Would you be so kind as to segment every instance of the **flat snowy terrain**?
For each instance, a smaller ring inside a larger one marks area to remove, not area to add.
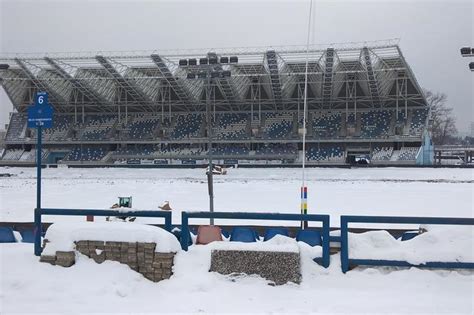
[[[211,246],[192,246],[188,252],[179,252],[175,258],[174,274],[169,280],[153,283],[124,265],[109,260],[100,265],[79,254],[73,267],[65,268],[38,262],[38,257],[33,255],[33,244],[0,244],[0,314],[21,313],[63,314],[68,313],[323,313],[420,314],[474,314],[474,272],[460,271],[383,268],[358,268],[342,275],[338,254],[331,256],[331,267],[325,269],[314,263],[311,255],[321,253],[301,247],[303,282],[299,285],[270,286],[266,280],[253,276],[230,277],[209,272]],[[307,169],[309,213],[331,214],[332,226],[338,226],[340,214],[473,217],[473,169],[431,169],[386,168],[382,169]],[[66,208],[107,208],[117,201],[117,196],[133,196],[134,209],[154,210],[165,200],[170,201],[175,223],[179,223],[181,211],[208,211],[207,183],[203,169],[43,169],[43,207]],[[215,177],[215,211],[238,211],[299,213],[300,169],[230,169],[228,175]],[[13,177],[0,177],[0,221],[33,221],[36,193],[35,168],[0,168],[0,173],[11,173]],[[417,254],[417,248],[443,238],[421,237],[402,248],[381,231],[353,239],[353,254],[373,252],[367,245],[367,238],[374,244],[387,244],[398,251],[389,254],[399,255],[408,249]],[[472,259],[472,228],[470,238],[459,229],[458,239],[464,247],[455,248],[448,242],[440,242],[439,255],[449,255],[454,259]],[[83,221],[85,218],[45,217],[45,221]],[[436,257],[439,251],[427,253]]]
[[[264,279],[254,276],[232,278],[215,273],[208,272],[210,264],[210,246],[194,246],[186,253],[181,251],[175,258],[174,274],[169,280],[153,283],[124,265],[109,261],[99,264],[82,255],[70,269],[38,262],[38,258],[34,256],[32,244],[12,244],[0,244],[1,266],[2,276],[0,280],[0,313],[41,313],[45,314],[96,313],[235,313],[245,314],[266,313],[299,314],[303,313],[350,314],[361,313],[381,314],[385,313],[396,314],[473,314],[474,275],[470,272],[421,270],[416,268],[401,270],[379,268],[357,269],[342,275],[338,255],[332,256],[330,268],[326,270],[311,261],[309,257],[302,255],[302,269],[303,281],[300,285],[290,284],[270,287]]]
[[[332,226],[339,225],[339,215],[345,214],[362,215],[452,216],[463,217],[473,217],[474,169],[468,169],[364,168],[354,169],[315,168],[307,169],[308,203],[309,213],[331,214]],[[113,168],[79,169],[43,169],[43,207],[64,208],[87,208],[106,209],[118,201],[118,196],[133,196],[134,209],[154,210],[167,199],[173,210],[173,221],[179,223],[181,211],[208,211],[209,205],[206,177],[203,169],[121,169]],[[288,213],[300,213],[301,170],[277,168],[267,169],[241,169],[229,169],[227,176],[215,176],[215,211],[281,212]],[[12,173],[13,177],[0,177],[0,221],[33,221],[33,211],[36,201],[36,168],[0,168],[0,173]],[[45,217],[44,221],[53,221],[59,218]],[[80,221],[85,218],[73,218]]]

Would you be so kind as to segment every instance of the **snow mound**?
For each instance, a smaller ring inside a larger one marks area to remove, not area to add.
[[[349,233],[349,254],[350,258],[359,259],[376,259],[406,261],[413,264],[422,264],[428,262],[474,262],[474,228],[467,226],[449,226],[445,227],[435,226],[430,226],[427,232],[421,234],[410,240],[406,241],[397,240],[386,231],[373,231],[359,234]]]
[[[215,250],[231,250],[254,251],[261,251],[284,252],[299,252],[299,248],[297,242],[292,238],[281,235],[277,235],[267,241],[263,242],[258,241],[253,243],[237,242],[229,242],[225,241],[221,242],[213,242],[208,245]]]
[[[74,250],[74,242],[82,240],[101,241],[132,242],[149,242],[156,243],[156,252],[177,252],[181,250],[180,244],[174,235],[159,227],[129,222],[107,222],[103,223],[95,222],[62,222],[52,224],[47,231],[45,237],[49,242],[42,253],[48,255],[54,255],[56,251],[70,251]]]

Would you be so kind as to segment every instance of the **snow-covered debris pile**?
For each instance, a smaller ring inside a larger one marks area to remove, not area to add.
[[[82,223],[76,224],[67,223],[53,224],[48,230],[46,236],[47,242],[40,261],[65,267],[69,267],[75,264],[76,258],[76,251],[92,259],[99,264],[107,260],[116,261],[127,265],[132,269],[140,273],[146,278],[152,281],[157,282],[171,277],[175,253],[181,249],[174,235],[160,228],[151,226],[129,223],[112,222],[108,223]]]
[[[44,255],[52,255],[59,251],[72,251],[75,247],[74,242],[86,240],[91,241],[126,242],[130,243],[135,242],[156,243],[155,251],[163,253],[178,252],[181,248],[179,243],[174,235],[159,227],[129,222],[108,222],[104,223],[94,222],[62,222],[52,224],[48,229],[45,236],[48,242],[43,252]]]
[[[386,231],[373,231],[359,234],[349,233],[349,257],[355,259],[376,259],[406,261],[413,264],[422,264],[428,262],[474,262],[474,228],[467,226],[429,226],[427,232],[421,234],[410,240],[405,241],[397,240]]]
[[[293,239],[281,235],[277,235],[270,240],[266,242],[247,243],[233,242],[218,242],[212,243],[211,262],[210,271],[214,271],[224,275],[233,274],[242,274],[252,275],[254,274],[271,281],[277,285],[281,285],[289,282],[300,283],[301,279],[301,269],[299,248],[297,242]]]

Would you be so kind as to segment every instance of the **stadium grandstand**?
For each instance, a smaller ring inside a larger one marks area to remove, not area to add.
[[[53,127],[43,132],[43,163],[107,165],[121,164],[205,164],[210,153],[220,164],[301,164],[304,156],[308,165],[351,164],[362,158],[381,164],[414,164],[428,123],[429,111],[423,92],[396,42],[381,42],[310,47],[308,54],[303,47],[194,50],[166,52],[74,53],[34,55],[0,55],[0,83],[14,106],[5,137],[0,162],[5,165],[31,163],[35,161],[36,131],[27,127],[27,108],[32,105],[35,92],[42,91],[49,92],[49,100],[55,111]],[[306,60],[308,56],[307,83],[306,152],[302,152]]]

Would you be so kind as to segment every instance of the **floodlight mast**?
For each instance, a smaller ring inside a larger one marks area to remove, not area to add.
[[[206,173],[207,175],[209,200],[209,211],[214,213],[214,202],[213,179],[213,167],[212,136],[211,104],[211,95],[214,82],[213,78],[223,78],[231,76],[231,71],[226,71],[222,69],[221,64],[225,64],[230,63],[234,64],[238,62],[238,58],[236,56],[226,57],[220,57],[220,63],[217,56],[211,59],[209,56],[204,58],[199,58],[199,66],[196,65],[196,59],[183,59],[179,61],[179,65],[187,71],[187,79],[205,79],[206,105],[206,116],[208,145],[208,169]],[[193,70],[187,66],[195,66],[198,71],[197,73],[191,71]],[[210,217],[210,225],[214,225],[214,218]]]
[[[474,47],[462,47],[460,50],[461,56],[464,57],[474,57]],[[470,62],[469,64],[469,68],[471,72],[474,72],[474,62]]]

